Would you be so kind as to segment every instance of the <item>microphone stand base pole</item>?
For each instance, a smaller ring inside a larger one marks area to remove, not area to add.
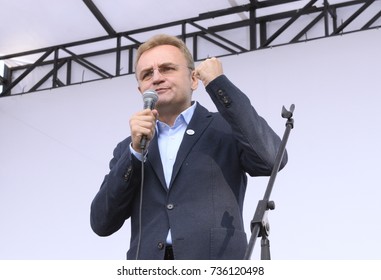
[[[270,240],[266,237],[268,236],[263,236],[261,242],[261,260],[271,260],[270,251]]]

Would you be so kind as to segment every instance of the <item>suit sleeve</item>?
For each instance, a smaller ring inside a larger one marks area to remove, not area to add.
[[[251,176],[267,176],[271,174],[275,160],[281,141],[280,137],[276,134],[264,119],[259,115],[251,104],[249,98],[228,79],[225,75],[221,75],[207,85],[206,90],[210,96],[223,118],[230,124],[240,152],[240,162],[244,170]],[[285,152],[283,158],[280,169],[282,169],[287,162],[287,152]]]
[[[113,158],[110,162],[110,172],[105,177],[100,189],[94,199],[91,205],[90,220],[91,227],[95,233],[101,236],[107,236],[112,234],[121,228],[125,220],[130,217],[132,205],[139,188],[141,179],[140,168],[142,163],[132,155],[129,148],[130,139],[129,138],[118,144],[113,153]]]

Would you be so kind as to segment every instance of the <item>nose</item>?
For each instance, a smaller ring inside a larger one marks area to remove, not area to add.
[[[153,74],[152,79],[153,83],[155,83],[156,84],[161,82],[162,80],[163,82],[163,76],[160,72],[159,69],[153,69]]]

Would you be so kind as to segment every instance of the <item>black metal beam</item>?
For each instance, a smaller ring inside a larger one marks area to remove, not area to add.
[[[301,38],[301,37],[305,36],[305,39],[308,40],[307,36],[307,32],[321,20],[324,18],[324,14],[322,11],[319,15],[304,28],[290,41],[290,43],[294,43],[298,42]]]
[[[34,63],[29,67],[17,78],[6,87],[1,94],[1,96],[5,96],[10,95],[10,91],[22,80],[37,67],[41,64],[40,63],[44,61],[54,50],[54,48],[51,48],[46,52]]]
[[[49,72],[42,78],[32,87],[30,88],[28,92],[32,92],[38,90],[50,77],[54,76],[54,73],[60,69],[65,63],[66,62],[62,61],[57,64],[56,68],[53,69]],[[53,77],[53,82],[54,84],[56,79],[57,81],[57,77]],[[64,86],[63,82],[60,86]],[[56,87],[57,86],[53,85],[52,88]]]
[[[175,27],[181,30],[178,36],[186,42],[189,38],[193,44],[193,55],[196,61],[205,58],[199,57],[200,39],[206,40],[211,44],[223,50],[225,54],[217,54],[206,52],[210,56],[222,56],[243,53],[263,48],[332,36],[379,27],[375,23],[381,16],[381,11],[376,11],[376,15],[366,22],[361,29],[351,30],[347,27],[364,11],[371,8],[375,0],[348,1],[337,4],[330,4],[328,0],[324,0],[323,5],[318,7],[314,5],[318,1],[312,0],[299,9],[293,10],[287,10],[287,3],[296,3],[300,0],[290,0],[282,1],[272,0],[264,1],[250,0],[250,4],[204,13],[195,17],[119,33],[115,33],[111,26],[107,26],[108,22],[100,17],[101,13],[93,8],[94,14],[104,26],[109,35],[36,50],[32,50],[19,53],[1,56],[0,60],[10,59],[33,55],[42,56],[32,64],[13,67],[8,70],[8,75],[1,78],[0,82],[4,84],[0,97],[17,94],[11,90],[31,72],[38,67],[51,67],[51,70],[26,92],[43,90],[42,86],[46,84],[47,79],[52,78],[51,88],[72,85],[72,74],[73,62],[96,74],[101,79],[134,73],[133,65],[135,49],[142,43],[135,36],[141,37],[147,32],[158,31],[170,27]],[[84,53],[74,53],[72,48],[106,40],[115,40],[115,47]],[[313,19],[305,24],[305,16],[302,27],[294,34],[286,34],[291,36],[286,41],[274,44],[274,41],[304,15],[308,15]],[[115,65],[115,73],[110,73],[89,60],[98,56],[114,54],[114,59],[110,59]],[[213,25],[213,18],[233,15],[243,12],[248,14],[248,19]],[[239,28],[248,30],[248,42],[235,42],[230,39],[227,31],[240,32]],[[356,12],[339,26],[337,21],[338,13],[341,9],[351,7]],[[257,16],[259,9],[276,6],[281,4],[283,12],[270,14],[262,16]],[[307,36],[307,32],[321,23],[325,35]],[[280,28],[269,36],[268,31],[274,22],[278,24],[282,23]],[[90,8],[94,3],[90,0],[82,0]],[[57,71],[66,65],[66,78],[64,73]],[[192,32],[186,31],[189,25],[197,30]],[[130,43],[123,43],[122,38],[128,39]],[[122,65],[124,56],[127,60],[126,65]],[[92,81],[83,78],[80,83]],[[334,32],[329,32],[330,26]],[[14,74],[17,78],[12,80]],[[50,60],[46,59],[53,56]]]
[[[83,1],[95,17],[105,30],[110,36],[115,36],[117,33],[112,27],[110,24],[101,12],[97,7],[92,0],[83,0]]]
[[[84,67],[97,74],[103,78],[110,78],[114,76],[103,69],[88,61],[82,57],[77,55],[69,50],[65,48],[63,48],[64,51],[71,55],[72,59]]]
[[[363,12],[371,5],[376,1],[374,0],[368,0],[354,13],[340,26],[334,31],[332,35],[336,35],[340,33],[351,23]]]
[[[254,8],[249,10],[249,35],[250,33],[249,40],[249,47],[251,51],[256,49],[257,47],[257,27],[256,29],[257,23],[256,19],[257,17],[257,9],[255,5]],[[253,4],[257,1],[251,0],[250,2]]]
[[[7,80],[3,77],[0,75],[0,85],[5,85],[7,82]]]
[[[292,24],[302,15],[306,13],[305,12],[313,6],[313,4],[317,2],[317,0],[312,0],[306,4],[303,8],[297,11],[295,15],[288,20],[282,27],[269,38],[264,43],[262,46],[263,47],[267,47],[272,42]]]
[[[210,37],[203,34],[201,34],[197,37],[199,38],[202,38],[210,42],[219,47],[224,49],[230,53],[231,54],[238,54],[238,52],[233,49],[226,46]],[[193,57],[196,59],[194,60],[198,60],[198,55],[197,55]],[[209,57],[214,56],[214,55],[209,53],[208,56]]]
[[[242,52],[246,52],[247,50],[239,45],[221,36],[212,31],[208,30],[207,28],[203,28],[203,27],[193,22],[189,22],[189,24],[197,28],[202,31],[206,34],[212,35],[214,37],[236,48]],[[232,55],[237,53],[237,51],[231,50]]]
[[[381,11],[379,11],[376,15],[365,24],[361,29],[361,30],[365,30],[371,28],[371,27],[381,16]]]

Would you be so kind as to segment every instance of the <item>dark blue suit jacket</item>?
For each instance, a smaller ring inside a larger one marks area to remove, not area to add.
[[[145,165],[145,171],[142,212],[142,229],[140,259],[164,259],[164,246],[169,227],[171,230],[175,259],[243,259],[247,244],[247,239],[244,229],[242,214],[244,197],[247,183],[247,174],[254,176],[270,175],[280,143],[280,139],[252,107],[248,98],[224,76],[220,76],[209,84],[206,89],[220,113],[212,113],[198,104],[187,129],[192,129],[195,133],[191,135],[185,134],[177,155],[169,188],[166,185],[156,135],[150,144]],[[138,240],[139,223],[138,219],[141,176],[141,162],[132,155],[129,148],[131,138],[129,137],[117,145],[114,151],[114,156],[110,163],[110,173],[106,175],[103,183],[91,206],[91,226],[98,235],[107,236],[121,228],[127,218],[131,218],[131,233],[130,248],[127,255],[127,259],[135,259]],[[282,168],[288,160],[285,153]]]

